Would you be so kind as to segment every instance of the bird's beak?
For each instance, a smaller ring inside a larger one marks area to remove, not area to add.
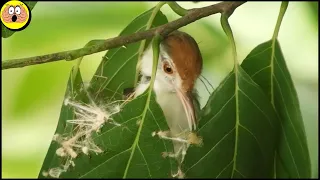
[[[178,88],[177,87],[176,91],[179,98],[183,105],[186,115],[187,118],[190,131],[196,130],[195,111],[194,105],[193,102],[193,97],[192,92],[188,91],[185,92]]]

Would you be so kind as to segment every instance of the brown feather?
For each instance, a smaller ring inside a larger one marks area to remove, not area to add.
[[[166,51],[172,59],[173,62],[182,80],[182,89],[185,91],[192,91],[195,81],[201,73],[202,69],[202,57],[198,46],[196,41],[192,37],[186,33],[179,31],[174,31],[167,36],[162,43]]]

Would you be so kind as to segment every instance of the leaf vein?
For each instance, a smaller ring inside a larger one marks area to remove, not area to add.
[[[111,131],[116,128],[120,128],[120,126],[115,126],[110,129],[100,134],[93,138],[94,139],[98,138]],[[129,122],[130,122],[135,119],[139,118],[141,115],[131,118],[128,120],[122,123],[121,125],[123,125]]]
[[[119,67],[119,68],[109,80],[110,81],[107,81],[106,85],[102,85],[105,83],[102,83],[98,91],[97,96],[101,91],[101,87],[103,91],[103,89],[105,89],[112,80],[118,73],[132,58],[138,54],[138,52],[137,52],[134,54],[124,62],[124,64]],[[122,47],[120,47],[112,56],[107,62],[108,63],[110,60]],[[143,26],[136,31],[133,33],[135,33],[146,27],[146,26],[147,25]],[[108,64],[103,64],[104,67]]]
[[[139,144],[138,142],[137,146],[141,154],[144,161],[145,161],[145,165],[147,166],[148,174],[149,172],[149,177],[152,178],[152,177],[149,166],[143,153],[139,145]]]
[[[236,172],[240,174],[243,178],[248,178],[246,176],[242,174],[239,170],[235,169]]]
[[[265,160],[266,160],[266,157],[264,153],[263,154],[263,149],[256,136],[247,128],[241,124],[238,125],[241,127],[246,131],[252,136],[253,136],[253,137],[257,143],[261,152],[261,153]]]
[[[274,126],[273,126],[269,117],[269,116],[266,115],[259,107],[246,93],[239,88],[239,91],[246,97],[247,97],[248,100],[262,113],[267,119],[272,128],[274,128]]]
[[[274,75],[274,79],[279,89],[281,100],[283,102],[286,114],[289,120],[291,126],[292,126],[294,133],[299,140],[299,142],[298,143],[301,148],[304,159],[305,160],[306,160],[304,151],[305,151],[301,143],[302,142],[299,135],[298,135],[294,125],[293,126],[292,120],[288,112],[288,110],[285,102],[284,101],[283,94],[282,94],[280,86],[278,81],[277,80],[277,79]]]
[[[287,138],[283,125],[281,120],[280,123],[282,129],[282,133],[283,133],[286,144],[288,147],[290,154],[292,160],[298,176],[298,178],[300,178],[300,174],[294,158],[292,152],[291,148],[287,139]]]
[[[298,138],[299,140],[299,144],[302,149],[303,149],[303,147],[301,143],[302,142],[299,135],[298,134],[294,125],[293,124],[291,117],[288,111],[287,106],[284,99],[282,92],[282,88],[281,90],[280,85],[275,75],[274,78],[274,79],[277,84],[280,91],[279,90],[281,99],[282,103],[283,102],[285,109],[286,114],[293,129],[295,134]]]
[[[229,134],[231,134],[232,131],[235,130],[235,127],[233,128],[224,136],[208,151],[205,155],[201,158],[193,165],[187,170],[186,170],[185,174],[187,172],[195,166],[200,162],[210,153],[225,139]]]
[[[251,79],[252,78],[260,73],[268,68],[271,68],[270,64],[269,66],[267,66],[257,71],[251,75]]]
[[[114,158],[130,150],[132,148],[129,148],[111,157],[102,163],[101,163],[97,166],[81,176],[78,178],[81,178],[85,176],[90,173],[91,173],[101,166],[102,165],[108,162]]]
[[[207,103],[211,102],[210,101],[211,98],[212,100],[221,89],[224,85],[228,80],[229,80],[230,76],[231,78],[233,73],[231,73],[225,78],[224,82],[221,83],[218,87],[213,93],[210,97],[210,98]]]
[[[233,160],[231,160],[230,163],[227,164],[216,177],[216,179],[230,166],[233,162]]]
[[[114,74],[109,80],[106,84],[107,85],[101,86],[102,88],[102,90],[106,87],[108,86],[108,85],[119,72],[132,58],[138,54],[138,52],[137,52],[134,54],[123,63],[115,73],[114,71]],[[100,88],[98,92],[100,92],[101,90],[101,88]]]
[[[199,128],[198,132],[199,131],[204,127],[215,118],[216,118],[216,116],[222,112],[226,106],[235,96],[236,95],[232,95],[230,98],[221,108],[211,119],[210,117],[210,121],[209,119],[201,128]]]
[[[288,88],[290,92],[292,98],[293,97],[298,98],[295,94],[291,87],[290,86],[289,81],[288,83],[288,79],[285,75],[282,69],[278,63],[278,61],[276,57],[275,56],[276,61],[275,61],[279,68],[281,73],[284,78]],[[295,103],[294,107],[296,111],[295,110],[297,117],[298,115],[301,119],[302,118],[300,114],[298,113],[299,111]]]
[[[250,59],[259,55],[272,48],[270,47],[272,46],[268,47],[265,49],[253,55],[246,58],[246,60]]]

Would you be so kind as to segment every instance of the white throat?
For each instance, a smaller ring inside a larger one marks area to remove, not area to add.
[[[174,88],[167,83],[166,78],[163,71],[159,68],[158,68],[153,88],[155,92],[156,96],[156,100],[162,109],[168,125],[173,136],[179,136],[183,132],[188,131],[189,129],[188,123],[185,111],[181,101],[180,100],[177,95]],[[142,75],[151,77],[152,73],[153,57],[153,52],[151,47],[147,49],[142,57],[140,67]],[[135,96],[141,95],[149,86],[149,82],[143,83],[145,82],[140,82],[136,89]],[[161,60],[161,56],[165,58],[170,58],[167,53],[166,54],[161,46],[160,47],[159,63]],[[180,84],[180,78],[175,78],[175,83]]]

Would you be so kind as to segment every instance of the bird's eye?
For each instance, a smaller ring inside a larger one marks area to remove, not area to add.
[[[163,64],[163,70],[168,74],[172,74],[173,72],[173,70],[171,66],[166,62]]]
[[[18,5],[15,9],[16,14],[18,14],[18,16],[21,12],[21,10],[19,6]]]
[[[14,12],[14,7],[10,6],[12,7],[9,7],[9,11],[8,9],[10,15],[12,15]]]

